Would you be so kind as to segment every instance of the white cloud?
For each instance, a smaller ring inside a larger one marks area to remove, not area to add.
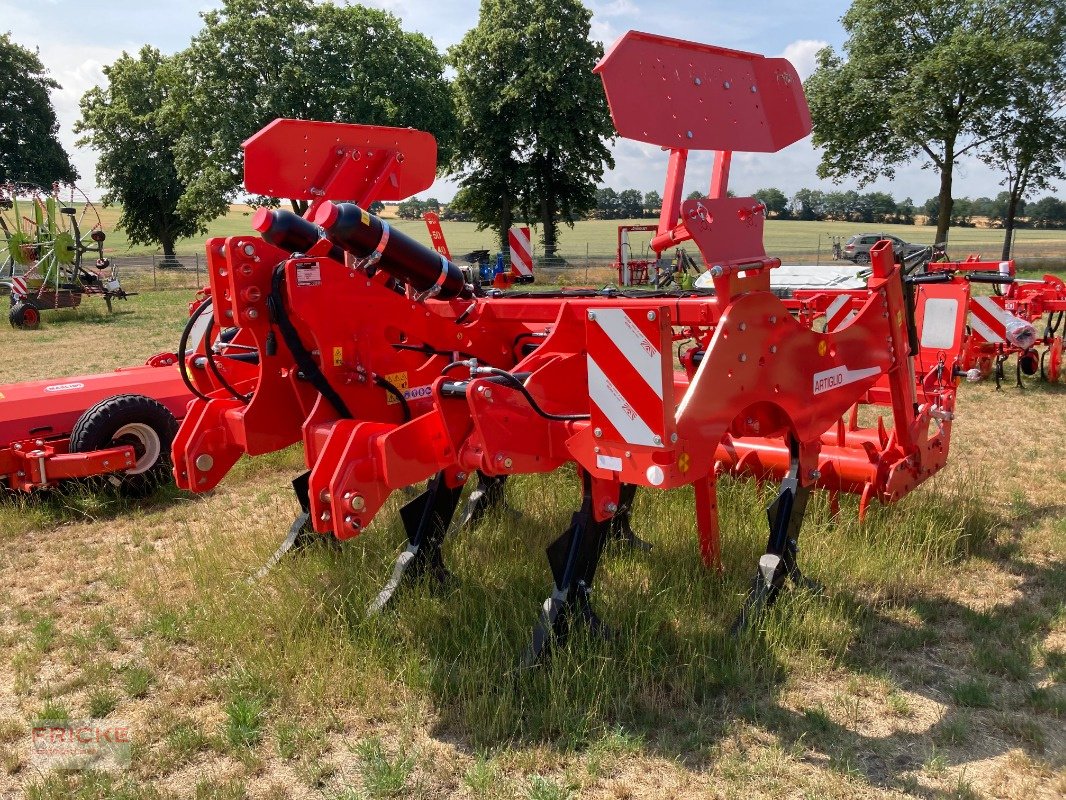
[[[804,81],[812,74],[816,66],[816,57],[818,52],[830,43],[820,40],[801,39],[788,44],[780,55],[790,61],[796,69],[800,77]]]

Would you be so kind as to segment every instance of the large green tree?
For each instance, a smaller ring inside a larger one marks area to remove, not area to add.
[[[155,48],[144,46],[136,57],[125,53],[104,70],[109,84],[91,89],[81,98],[81,118],[74,129],[84,135],[78,143],[91,146],[98,152],[97,179],[106,190],[103,202],[120,204],[122,209],[118,224],[132,244],[161,245],[166,259],[173,259],[177,239],[204,233],[207,223],[213,216],[212,209],[188,205],[178,208],[187,185],[178,177],[173,154],[177,133],[168,116],[172,82],[168,69],[171,61]]]
[[[482,226],[496,228],[504,247],[507,230],[516,212],[540,223],[545,256],[551,258],[557,251],[559,221],[572,226],[574,221],[596,207],[596,189],[605,168],[614,164],[606,144],[614,133],[599,79],[591,71],[602,54],[602,46],[589,40],[591,12],[577,0],[482,0],[478,23],[448,55],[456,70],[455,89],[462,129],[453,165],[462,185],[479,195],[475,217]]]
[[[58,122],[49,95],[50,90],[59,88],[59,84],[49,76],[37,53],[17,44],[7,32],[0,35],[0,95],[5,99],[0,106],[0,183],[12,182],[47,188],[55,182],[73,182],[79,177],[58,139]]]
[[[178,171],[189,185],[182,204],[198,208],[212,204],[220,214],[242,186],[241,142],[278,117],[411,127],[427,130],[437,137],[441,165],[450,160],[455,128],[455,116],[442,56],[427,37],[403,30],[398,19],[390,13],[357,5],[340,6],[308,0],[226,0],[220,9],[203,13],[204,27],[177,59],[180,93],[176,91],[172,117],[181,133],[176,149]]]
[[[881,176],[893,178],[896,166],[917,160],[939,172],[937,241],[946,241],[952,213],[954,167],[962,156],[976,155],[1000,134],[996,124],[999,113],[1011,106],[1014,82],[1047,56],[1041,33],[1044,25],[1056,23],[1064,0],[1030,3],[1019,0],[855,0],[841,21],[848,36],[843,57],[827,47],[818,54],[818,68],[805,84],[814,124],[813,144],[824,149],[818,175],[839,180],[847,176],[858,176],[861,186]]]

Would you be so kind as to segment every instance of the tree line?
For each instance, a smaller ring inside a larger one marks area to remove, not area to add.
[[[242,142],[277,117],[417,127],[437,138],[439,173],[454,176],[461,190],[445,210],[495,230],[506,247],[506,230],[517,220],[539,225],[546,255],[554,255],[560,225],[589,217],[610,219],[652,216],[658,194],[597,188],[613,163],[608,145],[614,133],[599,80],[591,71],[604,49],[590,38],[591,12],[577,0],[481,0],[477,22],[458,44],[441,53],[425,35],[406,31],[397,16],[377,9],[309,0],[224,0],[220,8],[202,12],[203,26],[184,50],[169,56],[148,45],[104,68],[109,83],[85,93],[75,131],[98,153],[97,180],[107,191],[104,201],[122,204],[121,225],[133,243],[159,243],[169,256],[177,239],[200,234],[242,194]],[[1027,201],[1066,177],[1066,0],[854,0],[841,21],[847,36],[842,53],[826,47],[818,56],[818,67],[805,84],[823,178],[859,180],[858,189],[914,160],[938,173],[941,187],[934,208],[876,192],[803,190],[789,198],[773,188],[762,192],[771,216],[883,222],[931,218],[942,241],[951,226],[982,215],[1003,219],[1005,252]],[[46,93],[55,86],[34,54],[2,36],[0,56],[10,101],[0,116],[0,182],[29,179],[43,186],[75,175],[56,138],[57,124]],[[952,196],[953,168],[963,156],[977,156],[1003,176],[1001,196],[970,201]],[[1056,224],[1054,197],[1029,204],[1043,224]],[[997,207],[994,215],[976,213],[975,205]]]

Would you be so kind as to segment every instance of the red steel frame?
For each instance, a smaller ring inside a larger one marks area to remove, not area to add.
[[[607,531],[628,511],[634,487],[669,488],[694,485],[700,554],[709,567],[721,568],[714,482],[722,469],[782,477],[781,493],[770,509],[771,537],[743,614],[773,599],[785,579],[799,580],[795,542],[808,490],[816,486],[891,502],[914,488],[946,463],[968,285],[928,288],[918,307],[921,348],[913,341],[903,283],[887,241],[872,249],[872,276],[851,322],[829,333],[814,332],[769,290],[769,270],[781,264],[762,249],[764,209],[755,199],[725,196],[731,150],[772,152],[807,135],[811,125],[798,76],[788,61],[632,32],[615,44],[598,66],[619,134],[670,148],[663,212],[654,245],[657,251],[692,238],[712,272],[716,294],[571,294],[433,298],[432,292],[396,291],[394,267],[371,273],[352,262],[357,250],[334,227],[337,211],[314,216],[326,230],[322,243],[297,256],[251,235],[209,241],[208,258],[216,325],[235,325],[260,354],[256,372],[225,392],[206,370],[195,373],[199,392],[173,445],[177,484],[195,492],[212,489],[242,454],[260,454],[302,441],[308,470],[304,500],[313,530],[344,540],[362,533],[394,490],[431,478],[427,491],[403,510],[411,545],[398,562],[396,577],[443,570],[438,544],[471,473],[488,487],[512,474],[549,472],[573,462],[583,483],[584,501],[569,530],[548,550],[556,589],[546,602],[531,652],[538,657],[568,615],[594,619],[586,596]],[[389,165],[403,164],[407,190],[418,191],[433,180],[433,164],[413,158],[391,129],[332,125],[324,139],[357,137],[374,144]],[[680,202],[687,156],[690,148],[716,150],[711,197]],[[263,158],[252,138],[247,145],[248,186],[275,185],[261,173],[284,169],[282,152]],[[880,404],[892,422],[860,429],[854,410],[859,403]],[[321,195],[373,199],[383,184],[365,180]],[[922,318],[935,299],[940,321],[927,342]],[[346,265],[324,254],[333,246],[349,247]],[[673,367],[674,344],[682,344],[681,371]],[[711,114],[715,107],[731,109],[721,122]]]

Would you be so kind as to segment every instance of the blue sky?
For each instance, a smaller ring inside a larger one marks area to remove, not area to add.
[[[43,62],[63,88],[52,94],[62,127],[61,136],[83,177],[80,183],[92,197],[98,196],[92,150],[74,148],[71,127],[77,117],[78,99],[90,87],[104,81],[101,67],[113,61],[123,50],[134,51],[147,42],[168,53],[182,49],[202,24],[198,13],[221,3],[148,0],[133,1],[36,0],[32,2],[0,0],[0,31],[9,30],[18,43],[39,50]],[[630,28],[790,58],[804,79],[813,67],[815,53],[827,43],[839,49],[844,37],[838,20],[848,5],[842,2],[805,2],[770,0],[749,4],[718,0],[672,0],[668,3],[647,0],[584,0],[593,13],[593,37],[607,45]],[[735,154],[730,185],[740,194],[775,185],[789,194],[802,187],[834,188],[832,183],[818,181],[815,174],[819,154],[804,140],[776,154]],[[363,4],[386,9],[400,17],[405,28],[425,33],[442,49],[456,43],[477,20],[478,0],[364,0]],[[605,176],[605,183],[615,188],[662,189],[666,156],[657,148],[619,139],[614,146],[616,168]],[[895,182],[881,181],[871,187],[920,202],[938,193],[937,175],[915,164],[899,169]],[[957,168],[955,196],[996,195],[1000,178],[977,161],[965,161]],[[709,173],[709,157],[695,154],[690,161],[688,189],[706,189]],[[452,183],[441,179],[429,193],[445,200],[455,191]],[[856,188],[847,182],[841,188]]]

